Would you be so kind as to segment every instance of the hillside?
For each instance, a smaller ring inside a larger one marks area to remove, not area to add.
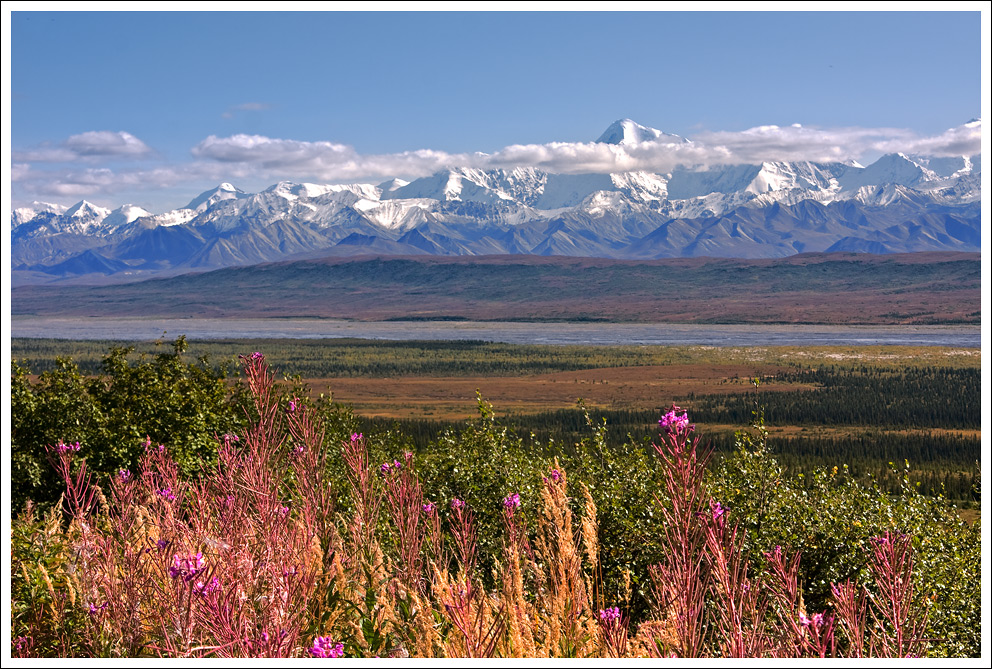
[[[881,255],[834,253],[802,254],[781,259],[682,258],[640,261],[563,257],[513,256],[460,257],[442,256],[334,258],[264,264],[111,286],[23,286],[12,290],[13,315],[253,318],[311,317],[368,320],[412,319],[527,320],[586,320],[695,323],[750,323],[919,324],[980,322],[981,267],[978,253],[928,253]]]

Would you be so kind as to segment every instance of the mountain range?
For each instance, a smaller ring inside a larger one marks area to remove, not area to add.
[[[882,156],[866,167],[856,163],[766,162],[757,165],[685,166],[668,173],[558,174],[531,168],[500,170],[453,168],[411,181],[395,179],[379,184],[323,185],[283,181],[255,194],[226,183],[194,197],[185,207],[156,215],[132,204],[111,210],[82,201],[69,208],[43,203],[11,211],[11,259],[14,285],[70,280],[117,282],[283,260],[365,255],[512,255],[575,256],[641,260],[679,257],[780,258],[801,253],[846,251],[882,254],[928,251],[981,251],[981,156],[938,157],[897,153]],[[622,119],[612,124],[596,141],[629,147],[647,142],[690,143],[687,139]]]

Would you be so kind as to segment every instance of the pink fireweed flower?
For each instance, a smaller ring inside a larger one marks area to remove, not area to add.
[[[171,488],[171,485],[164,488],[156,491],[156,494],[170,502],[175,500],[176,497]]]
[[[391,463],[383,463],[380,467],[380,473],[384,476],[388,475],[390,472],[397,471],[402,469],[402,464],[396,460]]]
[[[600,610],[599,615],[600,620],[605,623],[610,623],[620,618],[620,612],[618,607],[612,607],[604,610]]]
[[[519,508],[521,504],[520,497],[518,493],[514,493],[507,496],[503,501],[504,507],[508,510]]]
[[[353,443],[363,439],[363,434],[359,433],[353,433],[350,438]]]
[[[192,580],[198,572],[202,570],[205,563],[201,552],[184,557],[178,555],[174,555],[174,564],[169,570],[170,577],[174,579],[180,577],[187,582]]]
[[[824,613],[819,613],[815,614],[811,617],[808,617],[804,614],[800,612],[799,621],[804,627],[812,627],[818,630],[824,623]]]
[[[220,582],[218,577],[214,576],[206,585],[201,581],[196,582],[194,589],[197,593],[203,596],[206,596],[220,589]]]
[[[95,615],[108,607],[109,602],[106,602],[100,606],[96,606],[95,604],[91,603],[89,605],[89,615]]]
[[[62,454],[70,452],[77,452],[80,450],[81,446],[80,442],[76,442],[72,444],[66,444],[60,439],[56,445],[56,449],[59,454]]]
[[[331,637],[316,637],[310,650],[312,656],[318,658],[339,658],[343,657],[343,643],[339,642],[336,643],[332,641]]]
[[[126,483],[131,480],[132,476],[131,472],[126,469],[121,469],[118,473],[118,477],[121,483]]]
[[[264,359],[264,355],[260,352],[256,351],[251,354],[250,359],[253,361],[261,360]]]
[[[145,440],[142,444],[146,449],[150,449],[151,447],[151,441],[150,436],[146,435],[146,439]]]
[[[296,412],[298,407],[297,402],[299,401],[295,398],[289,401],[287,412],[291,414]]]
[[[689,420],[686,411],[678,416],[679,407],[673,405],[671,409],[659,420],[659,425],[668,433],[689,430],[691,431],[694,427],[689,424]]]
[[[457,498],[454,498],[451,503],[451,509],[465,509],[465,502]]]
[[[435,513],[436,507],[433,502],[428,502],[422,505],[422,511],[427,514],[431,515]]]

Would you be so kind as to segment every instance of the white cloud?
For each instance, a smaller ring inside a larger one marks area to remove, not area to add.
[[[139,139],[129,133],[122,131],[115,132],[109,131],[90,131],[81,134],[70,136],[64,145],[79,156],[121,156],[142,157],[151,153],[151,149]]]
[[[293,167],[315,168],[323,164],[357,159],[357,155],[352,148],[344,145],[327,142],[307,142],[292,140],[276,139],[255,135],[238,134],[224,139],[211,135],[191,150],[195,157],[229,163],[254,163],[268,168]]]
[[[935,137],[912,138],[901,141],[879,141],[872,147],[876,150],[887,153],[900,151],[904,153],[937,156],[949,156],[976,155],[981,152],[981,122],[976,122],[950,129]]]
[[[72,162],[105,158],[123,158],[140,159],[148,156],[153,152],[146,144],[132,134],[122,131],[90,131],[71,136],[59,145],[53,146],[45,145],[31,149],[12,152],[13,159],[22,162]]]
[[[789,127],[762,126],[739,132],[703,132],[687,143],[650,142],[628,145],[596,143],[553,143],[534,145],[511,145],[492,154],[452,154],[431,150],[375,155],[360,155],[350,146],[326,142],[309,142],[265,137],[256,135],[210,136],[193,149],[193,155],[200,159],[252,167],[261,171],[273,171],[273,178],[302,177],[333,181],[360,178],[416,177],[428,175],[441,169],[460,166],[484,169],[531,167],[557,173],[600,173],[634,171],[670,172],[679,165],[700,166],[761,163],[767,161],[798,161],[831,162],[852,160],[871,152],[925,153],[931,155],[968,155],[980,152],[980,127],[963,127],[950,130],[937,137],[920,137],[906,130],[887,128],[847,128],[831,129],[807,128],[797,124]]]
[[[81,198],[96,200],[127,192],[162,190],[185,184],[197,187],[205,183],[218,183],[229,178],[249,177],[252,171],[244,168],[230,170],[219,164],[190,163],[182,165],[115,170],[107,168],[72,168],[39,170],[25,164],[16,164],[11,174],[12,185],[16,186],[20,199],[47,199],[69,204]]]

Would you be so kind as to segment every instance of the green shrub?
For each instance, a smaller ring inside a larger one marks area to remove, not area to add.
[[[71,359],[59,358],[55,369],[43,373],[32,383],[29,370],[14,364],[11,376],[11,484],[12,510],[19,510],[29,498],[42,508],[57,500],[60,488],[45,461],[45,447],[60,440],[83,443],[87,448],[89,469],[104,478],[122,468],[133,468],[146,438],[171,445],[181,471],[187,475],[203,471],[216,460],[216,436],[233,431],[244,422],[244,413],[232,393],[226,369],[214,369],[204,357],[194,362],[185,360],[186,337],[180,337],[171,343],[171,351],[131,360],[132,349],[116,347],[103,359],[103,373],[95,377],[84,377]]]

